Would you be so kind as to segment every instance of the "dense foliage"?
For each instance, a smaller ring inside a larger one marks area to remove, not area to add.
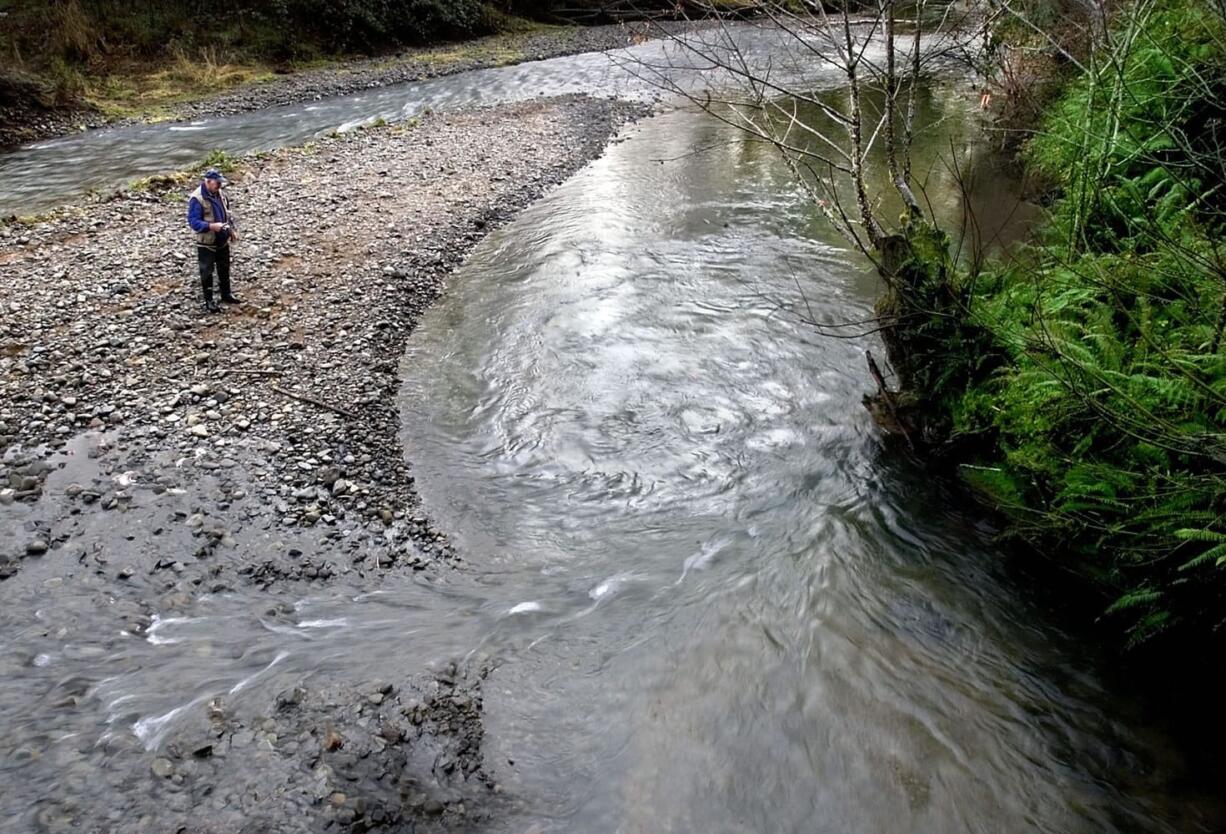
[[[1126,628],[1134,644],[1162,632],[1217,634],[1226,618],[1226,273],[1222,242],[1226,177],[1226,28],[1220,12],[1195,0],[1143,0],[1120,12],[1104,45],[1088,58],[1025,152],[1029,165],[1057,185],[1059,196],[1036,243],[1011,261],[972,275],[942,264],[929,229],[912,229],[913,256],[904,269],[906,292],[889,303],[924,313],[899,327],[895,347],[908,352],[909,382],[947,441],[961,449],[965,475],[1011,517],[1014,531],[1076,561],[1075,567],[1112,592],[1109,615]]]
[[[322,54],[470,35],[487,31],[492,23],[489,8],[479,0],[241,0],[214,0],[204,6],[184,0],[150,0],[140,3],[106,0],[8,0],[6,6],[6,46],[28,61],[54,59],[78,63],[110,55],[153,57],[169,49],[218,45],[264,55]]]

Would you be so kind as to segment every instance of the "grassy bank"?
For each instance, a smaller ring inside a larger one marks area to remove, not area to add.
[[[927,434],[957,462],[964,477],[1010,518],[1012,532],[1092,581],[1086,610],[1101,616],[1133,645],[1161,636],[1217,641],[1226,622],[1226,257],[1221,241],[1226,210],[1226,24],[1219,9],[1193,0],[1141,0],[1118,11],[1100,47],[1077,62],[1072,81],[1044,112],[1041,128],[1023,151],[1030,170],[1046,179],[1057,195],[1036,242],[1010,259],[971,273],[950,263],[943,241],[929,229],[912,230],[912,254],[884,311],[907,316],[888,338]]]
[[[516,16],[477,0],[366,2],[362,0],[294,0],[273,4],[228,0],[210,5],[208,14],[177,0],[129,4],[106,0],[0,0],[0,105],[30,104],[45,108],[85,106],[110,119],[170,116],[176,105],[286,74],[365,56],[392,53],[409,46],[447,44],[416,56],[442,73],[452,64],[476,60],[495,65],[522,60],[521,40],[549,28],[546,22]],[[496,36],[458,45],[454,42],[486,35]]]
[[[123,62],[102,67],[77,79],[78,99],[111,120],[134,118],[149,121],[173,118],[178,106],[224,92],[272,80],[276,77],[313,69],[340,68],[363,55],[346,53],[273,62],[266,59],[232,55],[227,58],[214,49],[202,48],[195,55],[180,51],[165,59],[153,62]],[[530,57],[523,44],[527,36],[564,28],[520,19],[507,19],[499,33],[482,38],[430,47],[417,47],[408,55],[398,52],[383,60],[389,66],[407,59],[423,65],[434,73],[443,74],[472,64],[498,66],[520,62]]]

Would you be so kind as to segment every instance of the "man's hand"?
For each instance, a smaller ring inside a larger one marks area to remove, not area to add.
[[[215,232],[219,232],[223,230],[224,224],[218,222],[214,222],[209,224],[210,231]]]
[[[235,229],[231,228],[229,235],[229,239],[232,241],[237,242],[240,238],[238,231]]]

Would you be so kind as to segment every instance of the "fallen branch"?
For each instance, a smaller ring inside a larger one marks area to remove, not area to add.
[[[357,418],[356,414],[345,409],[327,403],[307,395],[298,394],[275,385],[271,386],[272,390],[289,398],[310,404],[346,417],[352,419]]]
[[[903,435],[912,451],[916,448],[910,434],[898,413],[893,392],[888,389],[884,377],[871,352],[867,349],[865,353],[870,373],[878,385],[878,397],[885,405],[893,421]]]

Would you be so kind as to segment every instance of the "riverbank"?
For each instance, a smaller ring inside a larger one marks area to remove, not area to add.
[[[485,234],[591,159],[636,111],[629,106],[579,96],[422,118],[418,123],[367,129],[243,161],[229,191],[245,237],[235,248],[235,287],[245,303],[215,315],[203,312],[183,210],[186,187],[128,193],[86,210],[67,208],[36,224],[0,225],[0,261],[6,278],[0,309],[0,508],[3,633],[16,641],[0,666],[0,708],[6,720],[4,817],[56,830],[88,821],[107,830],[240,830],[320,830],[330,822],[362,821],[370,830],[417,823],[459,829],[495,786],[482,774],[479,682],[448,671],[380,669],[380,680],[332,681],[321,675],[251,712],[231,713],[222,697],[189,703],[179,724],[118,722],[99,744],[102,669],[114,675],[133,640],[152,643],[160,624],[201,613],[204,600],[254,585],[267,594],[267,620],[292,626],[295,602],[330,586],[368,594],[391,574],[428,577],[456,554],[422,511],[398,439],[398,365],[419,314],[444,290],[446,276]],[[77,642],[106,658],[95,677],[56,668],[65,646]],[[32,691],[50,693],[31,705]]]
[[[198,79],[186,84],[167,83],[167,68],[135,73],[120,79],[98,79],[95,85],[108,91],[92,98],[92,106],[73,105],[60,108],[37,106],[28,95],[7,105],[0,100],[0,149],[101,127],[159,121],[186,121],[219,117],[360,92],[399,83],[412,82],[480,69],[624,47],[651,38],[680,33],[705,24],[685,21],[656,21],[585,27],[565,26],[538,26],[465,41],[403,50],[389,55],[335,60],[278,75],[268,66],[237,67],[212,90],[201,89]],[[178,74],[190,78],[193,74],[190,67]]]
[[[1029,175],[1048,185],[1054,195],[1030,245],[1016,257],[991,259],[970,269],[955,261],[948,238],[922,223],[906,229],[906,251],[878,310],[886,321],[883,334],[904,394],[898,401],[910,433],[958,470],[981,498],[1008,517],[1007,533],[1052,558],[1076,580],[1067,582],[1070,595],[1120,648],[1142,649],[1159,667],[1175,656],[1211,654],[1221,647],[1226,539],[1221,510],[1226,489],[1223,396],[1226,371],[1223,271],[1217,252],[1223,213],[1215,185],[1222,180],[1223,154],[1202,139],[1214,115],[1226,111],[1221,85],[1226,17],[1202,4],[1173,0],[1153,6],[1124,5],[1110,22],[1115,34],[1139,34],[1125,49],[1111,36],[1080,46],[1095,58],[1073,70],[1057,96],[1045,105],[1022,155]]]

